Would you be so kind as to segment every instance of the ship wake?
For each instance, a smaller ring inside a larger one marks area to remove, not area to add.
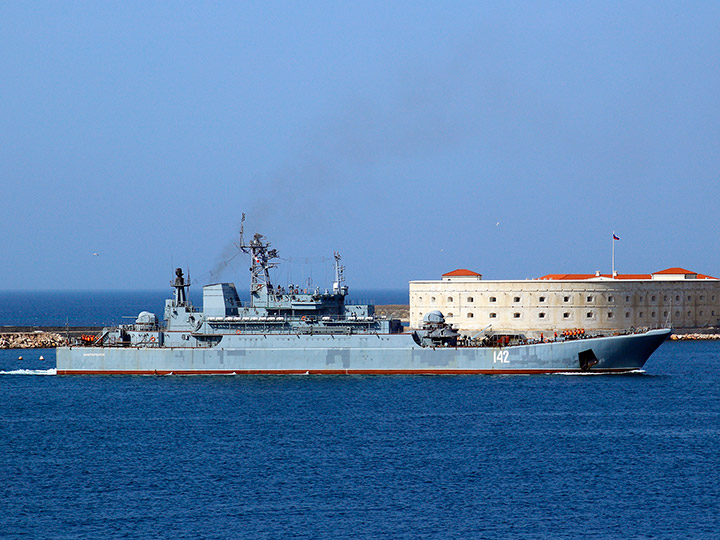
[[[0,371],[0,375],[36,375],[40,376],[45,375],[56,375],[57,373],[56,367],[44,370],[22,369],[6,371]]]
[[[573,376],[597,376],[620,375],[627,375],[644,374],[647,372],[642,369],[635,369],[633,370],[624,371],[602,372],[583,371],[573,372],[560,372],[552,373],[552,375]]]

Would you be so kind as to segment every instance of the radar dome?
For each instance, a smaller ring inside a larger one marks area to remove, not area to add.
[[[139,314],[136,320],[136,324],[148,324],[153,325],[157,324],[157,319],[156,315],[147,311],[143,311],[139,313]]]
[[[443,314],[438,310],[434,310],[427,313],[423,318],[423,322],[428,323],[444,323],[445,321]]]

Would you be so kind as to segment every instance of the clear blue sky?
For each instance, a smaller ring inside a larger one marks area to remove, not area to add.
[[[616,265],[620,272],[649,272],[676,265],[712,275],[720,274],[718,239],[720,148],[720,4],[709,2],[122,2],[5,2],[0,5],[0,224],[0,289],[158,289],[168,286],[174,265],[188,266],[199,280],[216,281],[209,273],[231,254],[243,210],[247,215],[247,230],[265,232],[284,257],[331,257],[334,249],[342,252],[351,288],[403,288],[411,279],[432,279],[461,266],[497,279],[537,277],[546,273],[610,271],[612,230],[618,234]],[[237,256],[220,278],[246,285],[248,262]]]

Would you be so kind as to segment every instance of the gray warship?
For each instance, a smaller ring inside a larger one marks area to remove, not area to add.
[[[241,228],[239,248],[251,258],[250,302],[242,303],[233,283],[220,283],[203,286],[203,309],[196,308],[188,299],[189,282],[178,268],[171,284],[175,294],[165,302],[163,323],[155,314],[145,311],[140,313],[134,323],[106,329],[88,343],[57,348],[57,374],[111,375],[312,374],[528,374],[562,372],[625,372],[641,369],[650,356],[670,334],[671,329],[660,329],[617,335],[535,342],[516,336],[484,334],[462,335],[446,322],[442,313],[436,310],[425,315],[422,328],[406,331],[399,320],[375,316],[374,305],[358,305],[349,303],[340,254],[334,253],[334,281],[330,290],[274,286],[269,271],[277,266],[278,253],[264,236],[257,234],[246,243]]]

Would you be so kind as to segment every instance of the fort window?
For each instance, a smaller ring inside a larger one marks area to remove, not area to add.
[[[614,302],[614,296],[610,295],[609,297],[608,295],[608,302]]]
[[[656,296],[654,295],[651,296],[651,301],[654,302],[656,301]]]
[[[702,309],[699,313],[699,316],[703,316],[703,312]]]
[[[423,298],[422,296],[419,296],[418,299],[419,302],[422,302]]]
[[[668,313],[669,312],[665,311],[663,313],[663,317],[667,317]]]
[[[489,302],[496,302],[496,297],[492,296],[494,297],[491,297],[489,298]]]
[[[588,295],[587,298],[587,302],[593,302],[593,298],[595,298],[591,295]]]
[[[453,302],[453,297],[451,296],[449,296],[447,300],[449,302]]]
[[[688,295],[687,298],[688,301],[690,301],[692,297],[691,295]]]
[[[704,295],[700,295],[699,298],[700,301],[704,301]]]
[[[520,313],[516,312],[514,314],[513,312],[513,317],[516,318],[520,318]]]
[[[713,311],[715,310],[711,311],[711,316],[714,316],[715,315],[715,311]]]
[[[593,312],[587,312],[586,317],[587,318],[593,318]]]
[[[490,313],[489,317],[492,318],[496,318],[497,316],[497,314],[495,313]]]
[[[568,312],[564,312],[563,314],[563,318],[566,319],[570,318],[570,313]]]
[[[629,318],[630,317],[630,313],[628,312],[626,312],[625,315],[626,318]]]
[[[516,297],[518,296],[514,297],[513,302],[517,303],[520,302],[520,297]]]
[[[668,299],[667,295],[664,295],[663,300],[665,301],[669,300]]]
[[[475,315],[471,312],[467,314],[467,318],[473,318],[474,316]]]
[[[449,314],[448,312],[448,317],[453,317],[453,313],[451,311]]]
[[[570,301],[570,297],[568,296],[564,296],[563,300],[564,302],[568,302]]]
[[[625,296],[625,302],[630,302],[630,296]]]
[[[687,314],[688,317],[691,317],[691,311],[688,311]]]
[[[474,298],[472,297],[468,297],[467,300],[468,303],[472,303],[474,302]]]
[[[538,317],[542,319],[543,318],[545,318],[545,314],[544,312],[540,312],[538,315]]]
[[[680,312],[678,311],[676,311],[675,314],[676,317],[679,317],[680,316]]]
[[[677,301],[681,300],[680,299],[679,295],[676,295],[675,300]]]
[[[656,315],[656,312],[652,311],[654,312],[651,312],[651,316],[653,319]]]
[[[639,313],[639,317],[642,318],[644,316],[644,312],[640,311]]]
[[[609,319],[610,318],[614,318],[612,317],[614,316],[612,311],[609,311],[607,315]]]
[[[436,298],[435,297],[431,297],[431,303],[435,303],[436,302]]]
[[[545,302],[546,300],[547,299],[543,296],[542,296],[540,297],[539,298],[539,302]]]

